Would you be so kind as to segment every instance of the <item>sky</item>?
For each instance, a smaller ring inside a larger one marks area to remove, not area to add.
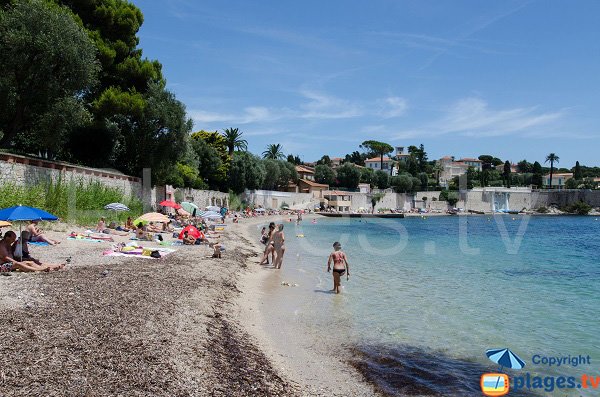
[[[424,145],[431,161],[444,156],[475,157],[486,153],[515,163],[523,159],[543,162],[551,151],[560,157],[559,167],[571,168],[575,163],[600,166],[600,0],[487,1],[371,0],[256,0],[132,0],[145,16],[139,35],[144,56],[161,62],[168,87],[185,106],[194,123],[194,131],[240,128],[251,152],[261,154],[268,144],[282,144],[285,154],[298,155],[304,161],[315,161],[325,154],[339,158],[358,149],[363,140],[380,140],[395,146]]]

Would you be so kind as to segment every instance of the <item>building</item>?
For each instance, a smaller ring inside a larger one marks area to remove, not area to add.
[[[514,163],[511,163],[510,165],[511,169],[511,173],[519,173],[518,165]],[[496,166],[495,165],[495,169],[501,173],[505,172],[504,171],[504,163]]]
[[[459,164],[463,164],[467,165],[467,169],[468,167],[472,167],[477,171],[481,171],[482,169],[482,161],[478,159],[470,158],[464,158],[454,161]]]
[[[388,157],[383,157],[383,168],[381,168],[381,157],[374,157],[376,158],[367,159],[365,162],[365,167],[372,169],[375,171],[381,170],[385,171],[389,173],[393,176],[397,175],[397,169],[398,168],[394,167],[395,161]]]
[[[308,180],[313,181],[316,179],[314,177],[315,173],[314,168],[302,165],[297,165],[295,168],[298,174],[298,178],[300,179],[304,179]]]
[[[411,156],[407,152],[406,154],[403,146],[397,146],[395,149],[395,156],[396,160],[400,161],[404,161]]]
[[[335,169],[335,168],[339,167],[342,163],[344,159],[337,157],[333,158],[331,158],[331,167]]]
[[[352,204],[352,196],[349,192],[339,191],[326,191],[324,194],[325,203],[325,207],[341,212],[349,212]]]
[[[573,178],[573,173],[554,173],[552,176],[552,187],[563,188],[567,180]],[[550,184],[550,175],[548,174],[543,177],[543,183],[544,187],[551,185]]]

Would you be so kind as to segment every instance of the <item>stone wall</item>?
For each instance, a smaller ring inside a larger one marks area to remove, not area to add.
[[[133,177],[116,172],[72,165],[67,163],[33,159],[22,156],[12,154],[0,153],[0,183],[14,183],[20,186],[32,185],[42,181],[56,180],[60,179],[67,182],[73,181],[76,182],[82,181],[87,182],[91,180],[98,181],[107,186],[120,189],[126,196],[132,196],[141,197],[142,193],[142,182],[141,178]]]
[[[243,196],[243,200],[256,207],[260,207],[270,209],[279,209],[284,203],[293,209],[302,209],[309,208],[319,203],[318,202],[311,193],[297,193],[260,190],[255,190],[251,191],[246,191]]]

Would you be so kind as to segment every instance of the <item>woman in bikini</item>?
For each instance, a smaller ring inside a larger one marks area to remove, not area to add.
[[[345,254],[341,249],[341,245],[338,241],[333,244],[334,251],[330,255],[328,259],[327,268],[328,273],[331,269],[331,263],[333,260],[333,271],[334,287],[332,291],[335,291],[336,293],[340,293],[341,277],[345,272],[347,276],[347,280],[349,280],[349,264],[347,258]]]
[[[265,244],[266,244],[265,250],[262,258],[260,264],[263,265],[269,264],[268,257],[270,253],[273,264],[275,261],[274,254],[275,256],[275,251],[272,238],[275,230],[275,223],[271,222],[269,225],[269,229],[266,235],[266,240]]]
[[[276,258],[274,264],[274,268],[279,269],[281,268],[284,254],[285,252],[285,237],[283,232],[284,226],[283,224],[279,224],[276,232],[272,234],[273,247],[276,253]]]

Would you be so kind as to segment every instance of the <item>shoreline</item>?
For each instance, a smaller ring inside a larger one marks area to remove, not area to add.
[[[292,321],[287,321],[284,314],[275,314],[266,309],[269,305],[269,293],[274,288],[291,288],[282,286],[277,271],[268,266],[260,266],[257,260],[251,260],[249,272],[245,273],[240,282],[242,293],[238,299],[242,323],[246,331],[256,340],[258,345],[271,361],[276,369],[281,370],[283,375],[302,390],[302,395],[311,396],[380,396],[372,385],[348,362],[349,356],[343,353],[330,353],[323,348],[322,343],[315,343],[316,335],[304,334],[302,330],[293,327]],[[250,242],[253,248],[262,254],[263,247],[258,241],[259,230],[258,225],[280,218],[276,217],[247,221],[243,224],[246,237]],[[303,218],[305,222],[324,217],[317,215],[307,215]]]

